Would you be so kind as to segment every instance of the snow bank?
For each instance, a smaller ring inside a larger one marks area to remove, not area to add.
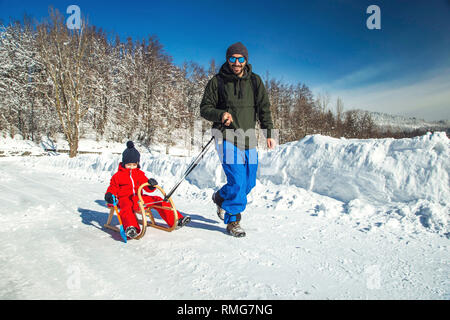
[[[351,139],[339,139],[318,135],[308,136],[299,141],[285,144],[272,151],[261,151],[259,155],[259,163],[257,187],[252,193],[250,203],[280,210],[280,205],[287,209],[294,208],[304,194],[299,189],[331,198],[335,201],[328,211],[337,211],[336,201],[342,203],[341,216],[345,215],[357,221],[370,221],[374,225],[384,224],[394,227],[402,225],[409,221],[415,226],[449,235],[449,226],[450,190],[449,186],[450,158],[449,140],[444,133],[435,133],[409,139],[369,139],[365,140]],[[64,155],[31,159],[32,165],[49,165],[69,175],[108,182],[112,174],[116,171],[121,156],[107,151],[99,155],[81,155],[73,160]],[[198,166],[181,186],[178,191],[187,196],[189,192],[201,193],[204,197],[226,181],[215,151],[212,146]],[[141,149],[141,168],[162,183],[165,189],[170,189],[181,176],[192,159],[191,157],[177,157],[160,154],[150,154]],[[316,211],[320,212],[329,205],[325,202],[317,205]]]
[[[308,136],[300,141],[288,143],[280,146],[274,151],[260,152],[258,178],[262,183],[271,182],[276,185],[290,185],[302,188],[346,202],[356,199],[363,199],[371,201],[382,201],[404,202],[422,199],[438,202],[447,202],[450,197],[449,183],[450,159],[449,140],[444,133],[436,133],[410,139],[371,139],[365,140],[349,139],[339,139],[318,135]],[[201,188],[218,186],[225,181],[215,153],[210,152],[199,165],[199,170],[191,174],[190,181]]]
[[[33,142],[29,140],[25,140],[19,135],[17,135],[13,138],[6,136],[0,135],[0,157],[13,156],[41,155],[46,154],[43,149],[38,146]]]
[[[384,201],[404,202],[422,199],[438,202],[446,202],[450,197],[449,181],[450,161],[450,155],[449,140],[444,133],[436,133],[410,139],[378,139],[358,140],[354,139],[346,140],[317,135],[304,137],[301,141],[289,143],[280,147],[273,152],[268,152],[261,157],[259,178],[262,182],[269,181],[279,184],[288,184],[303,188],[347,202],[356,199],[365,199],[371,201]]]
[[[280,185],[292,185],[345,202],[343,213],[356,222],[366,225],[368,230],[375,226],[385,226],[389,228],[402,228],[404,232],[416,232],[421,229],[450,236],[449,218],[450,208],[450,183],[449,179],[450,165],[450,144],[446,134],[442,132],[409,139],[379,139],[357,140],[337,139],[318,135],[308,136],[300,141],[286,144],[272,152],[268,152],[261,157],[258,178],[263,184],[269,182]]]

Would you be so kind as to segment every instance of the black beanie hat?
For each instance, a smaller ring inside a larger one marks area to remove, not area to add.
[[[248,51],[246,47],[240,42],[237,42],[228,47],[226,54],[226,60],[234,54],[240,54],[244,56],[247,62],[248,60]]]
[[[140,162],[140,153],[135,149],[134,144],[132,141],[128,141],[126,145],[127,145],[127,149],[124,150],[122,154],[122,165],[124,166],[128,163],[136,163]]]

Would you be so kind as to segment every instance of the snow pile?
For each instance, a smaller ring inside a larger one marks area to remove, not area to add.
[[[258,182],[249,199],[249,206],[279,209],[300,209],[305,193],[332,198],[326,201],[318,200],[313,214],[324,214],[343,219],[352,219],[371,228],[377,226],[401,227],[410,232],[425,229],[450,236],[449,222],[450,192],[449,183],[450,161],[450,145],[445,133],[435,133],[409,139],[369,139],[365,140],[351,139],[339,139],[318,135],[308,136],[300,141],[285,144],[272,151],[260,151],[259,158]],[[33,166],[49,165],[60,170],[66,174],[106,183],[116,171],[121,157],[110,152],[104,152],[99,155],[82,155],[70,160],[66,155],[33,159]],[[206,199],[211,192],[226,181],[216,153],[211,147],[198,166],[189,176],[177,191],[179,196]],[[160,154],[150,154],[141,149],[141,167],[151,177],[155,177],[163,186],[167,192],[182,175],[193,158],[187,157],[177,157]]]
[[[33,142],[29,140],[25,140],[19,135],[17,135],[13,138],[6,136],[0,136],[0,157],[13,156],[43,155],[46,154],[43,149],[38,146]]]
[[[347,202],[356,199],[365,199],[371,201],[381,201],[406,202],[420,199],[424,199],[436,202],[444,202],[450,199],[449,179],[450,163],[450,145],[445,133],[436,133],[410,139],[386,139],[350,140],[333,138],[317,135],[306,137],[302,140],[284,145],[274,152],[269,152],[260,160],[260,172],[259,177],[262,182],[269,180],[277,184],[288,184],[303,188]]]
[[[306,189],[344,202],[343,213],[348,215],[347,218],[366,226],[367,231],[374,227],[402,228],[404,232],[415,232],[423,230],[435,232],[449,236],[450,190],[449,186],[450,158],[449,140],[444,133],[436,133],[410,139],[379,139],[357,140],[336,139],[318,135],[306,137],[305,139],[282,146],[274,152],[269,152],[261,160],[259,180],[264,183],[268,181],[279,184],[287,184]]]
[[[97,141],[97,137],[94,135],[85,134],[79,141],[78,146],[78,150],[79,154],[90,153],[95,153],[99,154],[104,152],[109,153],[120,154],[123,152],[126,142],[121,143],[117,142]],[[45,150],[55,150],[58,152],[63,152],[65,153],[69,151],[69,145],[63,135],[58,135],[52,139],[47,137],[43,137],[39,145]],[[141,144],[135,141],[135,144],[139,150],[145,151],[153,153],[158,153],[165,152],[165,147],[161,145],[152,145],[151,149],[148,149]]]

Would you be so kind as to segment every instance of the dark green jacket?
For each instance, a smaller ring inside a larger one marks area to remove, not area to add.
[[[225,139],[233,143],[242,149],[254,148],[256,145],[255,129],[257,117],[259,119],[261,126],[265,133],[267,138],[272,137],[272,132],[273,126],[268,95],[265,89],[264,84],[259,76],[255,73],[257,85],[257,103],[259,107],[259,115],[257,114],[253,88],[250,76],[252,72],[251,64],[247,64],[242,79],[235,75],[226,61],[222,66],[219,72],[224,81],[224,85],[226,101],[225,105],[219,106],[219,99],[217,75],[210,79],[205,89],[202,101],[200,105],[200,113],[202,117],[209,121],[213,121],[213,128],[217,128],[221,121],[223,113],[227,112],[231,114],[233,118],[233,125],[236,130],[226,130]],[[238,137],[243,134],[247,136],[245,143]]]

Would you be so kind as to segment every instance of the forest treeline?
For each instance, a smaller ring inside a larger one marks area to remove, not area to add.
[[[122,39],[84,22],[81,29],[70,30],[65,26],[64,16],[56,10],[50,9],[48,18],[38,22],[26,17],[21,21],[0,25],[0,131],[13,136],[19,133],[23,138],[39,142],[43,136],[54,137],[62,133],[70,146],[70,157],[76,156],[80,138],[87,134],[94,135],[97,140],[123,142],[131,138],[149,146],[155,143],[175,146],[178,139],[186,139],[186,132],[194,134],[194,124],[201,121],[201,130],[206,131],[211,125],[200,118],[199,107],[207,81],[217,72],[221,65],[211,60],[208,70],[194,62],[186,62],[181,66],[176,66],[155,35],[142,40]],[[335,137],[358,138],[402,137],[418,135],[424,132],[395,132],[382,130],[376,126],[369,112],[354,110],[344,111],[343,100],[331,101],[326,92],[314,95],[306,84],[300,82],[294,86],[272,78],[262,76],[270,98],[274,125],[279,131],[278,138],[280,143],[298,140],[309,134],[321,134]],[[176,129],[183,129],[183,137],[172,134]]]

